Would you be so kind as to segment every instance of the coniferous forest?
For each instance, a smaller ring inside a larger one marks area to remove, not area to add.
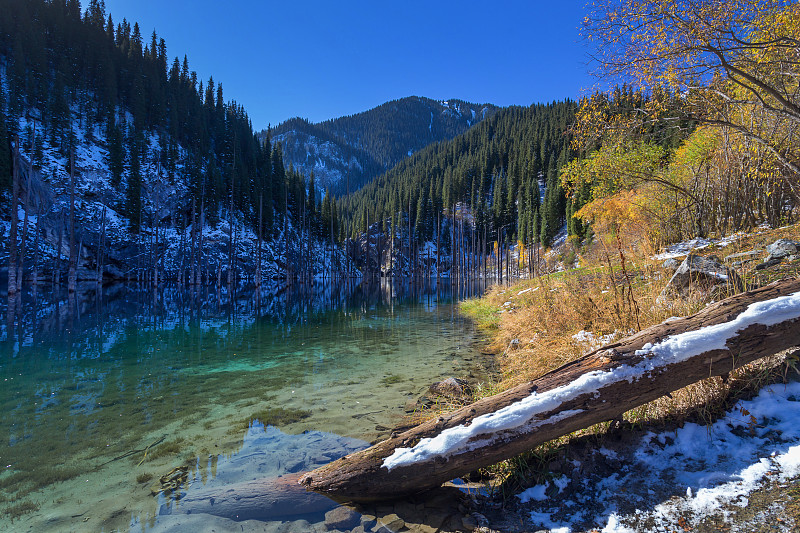
[[[256,133],[244,107],[224,95],[222,80],[199,80],[185,55],[170,56],[164,39],[124,19],[115,21],[101,0],[91,0],[83,11],[78,0],[3,0],[0,22],[0,173],[10,287],[27,280],[96,279],[168,279],[196,283],[251,281],[361,275],[444,276],[531,275],[545,267],[541,255],[561,235],[576,244],[592,239],[595,224],[608,212],[607,200],[629,190],[628,205],[656,220],[645,237],[655,246],[694,234],[733,231],[767,220],[773,224],[791,217],[794,193],[784,180],[752,178],[721,199],[718,177],[732,172],[721,167],[722,157],[743,167],[738,176],[769,174],[768,152],[754,156],[704,124],[702,115],[668,85],[636,90],[626,84],[581,99],[500,109],[492,105],[412,97],[390,102],[366,112],[314,124],[299,118]],[[334,167],[332,175],[314,176],[318,167]],[[696,168],[703,163],[716,171],[702,176]]]

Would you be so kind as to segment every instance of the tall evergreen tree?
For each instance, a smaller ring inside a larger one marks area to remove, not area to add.
[[[6,107],[5,96],[1,82],[0,85],[0,195],[5,191],[10,190],[12,182],[11,149],[11,139],[6,124],[6,116],[5,111]]]

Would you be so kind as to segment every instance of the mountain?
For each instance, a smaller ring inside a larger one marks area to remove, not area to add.
[[[436,239],[447,230],[444,226],[437,231],[437,224],[450,224],[450,218],[468,219],[470,227],[506,243],[519,241],[527,245],[550,245],[566,219],[567,210],[571,207],[561,188],[558,172],[574,155],[570,145],[569,126],[574,122],[577,105],[573,100],[547,104],[504,108],[463,134],[448,141],[434,144],[403,160],[359,190],[338,200],[342,224],[350,229],[350,235],[356,237],[375,221],[403,232],[402,239],[411,239],[419,244]]]
[[[474,125],[495,114],[500,108],[490,104],[477,104],[456,100],[438,101],[427,98],[414,96],[388,102],[367,111],[314,124],[299,118],[292,119],[281,124],[271,132],[273,144],[280,142],[283,148],[284,161],[308,177],[313,170],[317,187],[321,190],[328,188],[337,196],[357,190],[376,176],[386,171],[402,160],[431,144],[451,139],[467,131]]]

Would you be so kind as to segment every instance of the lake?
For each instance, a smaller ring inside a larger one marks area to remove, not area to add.
[[[197,514],[188,521],[180,502],[195,491],[221,490],[245,481],[311,469],[385,437],[413,411],[430,384],[449,376],[485,380],[487,363],[477,349],[478,335],[470,322],[459,315],[453,302],[472,291],[454,293],[449,286],[411,287],[387,283],[318,285],[282,291],[224,290],[114,285],[99,291],[91,287],[70,302],[66,294],[25,294],[10,304],[3,302],[0,344],[0,531],[198,531]],[[277,531],[318,527],[325,514],[292,507],[281,516],[215,517],[202,523],[219,531],[244,529],[237,521]]]

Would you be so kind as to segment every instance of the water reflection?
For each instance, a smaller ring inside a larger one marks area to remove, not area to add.
[[[158,518],[151,525],[168,524],[175,521],[164,516],[202,513],[237,521],[252,520],[273,521],[305,519],[311,522],[324,521],[324,513],[337,505],[323,496],[298,490],[296,476],[291,476],[283,483],[278,478],[311,470],[368,446],[367,442],[313,430],[299,435],[289,435],[276,428],[256,422],[252,425],[245,435],[241,449],[232,454],[201,459],[179,487],[161,493]]]
[[[476,377],[482,364],[472,346],[473,332],[450,303],[481,287],[453,289],[450,285],[413,286],[383,282],[371,284],[303,285],[287,290],[225,290],[117,285],[99,289],[93,283],[70,300],[65,293],[24,293],[1,312],[6,318],[0,329],[0,435],[7,435],[0,445],[0,530],[15,530],[24,525],[38,531],[125,529],[132,519],[146,524],[158,511],[151,490],[154,483],[177,467],[194,467],[199,459],[228,454],[241,449],[243,436],[254,423],[277,426],[289,434],[321,431],[369,442],[386,434],[430,383],[448,375]]]

